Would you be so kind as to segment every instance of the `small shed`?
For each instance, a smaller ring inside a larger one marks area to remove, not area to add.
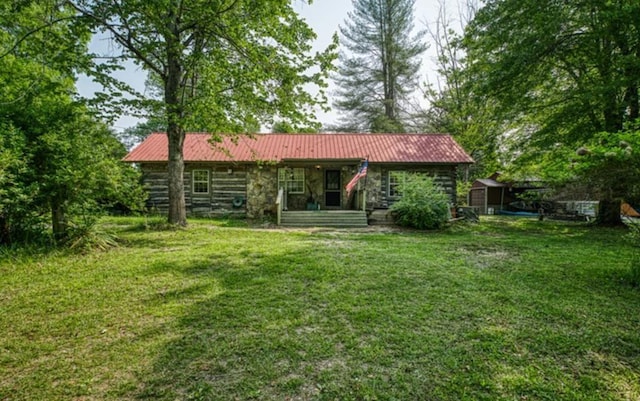
[[[468,200],[469,206],[476,208],[479,214],[497,214],[501,211],[520,211],[537,212],[540,207],[539,201],[527,201],[522,198],[523,194],[534,191],[539,193],[541,198],[547,188],[541,180],[534,178],[528,178],[523,180],[503,182],[499,180],[501,174],[497,172],[484,179],[478,179],[473,183],[468,196]]]
[[[470,190],[468,202],[471,207],[477,208],[479,214],[494,214],[499,210],[503,210],[506,205],[513,201],[509,190],[510,184],[497,181],[499,173],[496,173],[488,178],[475,180]]]

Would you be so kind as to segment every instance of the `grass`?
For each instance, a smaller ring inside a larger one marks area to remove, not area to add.
[[[640,292],[628,283],[627,268],[632,252],[621,230],[593,228],[578,224],[490,218],[478,225],[458,227],[441,233],[251,229],[238,222],[191,220],[189,229],[171,230],[142,219],[116,218],[105,220],[102,226],[116,232],[122,241],[118,248],[86,255],[5,251],[0,254],[0,399],[5,400],[554,400],[640,400]]]

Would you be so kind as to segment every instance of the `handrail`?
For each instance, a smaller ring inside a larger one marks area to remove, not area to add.
[[[284,193],[284,189],[280,188],[278,192],[277,199],[276,199],[277,219],[277,225],[279,226],[281,223],[281,213],[283,208],[282,206]]]

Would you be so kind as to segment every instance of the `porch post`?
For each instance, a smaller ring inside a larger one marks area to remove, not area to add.
[[[280,226],[281,224],[282,211],[283,205],[282,206],[284,191],[282,187],[279,189],[276,201],[277,215],[277,225]]]
[[[362,192],[363,199],[362,204],[362,211],[365,211],[366,213],[366,190],[365,188]]]
[[[283,210],[286,211],[288,210],[288,190],[287,173],[288,171],[286,167],[285,170],[285,179],[284,183],[283,200]]]

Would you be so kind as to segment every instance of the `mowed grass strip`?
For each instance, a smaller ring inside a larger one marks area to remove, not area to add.
[[[103,223],[123,240],[120,248],[84,255],[3,251],[0,263],[0,400],[141,400],[541,400],[640,400],[640,292],[626,282],[626,272],[632,248],[624,241],[625,230],[592,228],[581,224],[488,218],[478,225],[462,226],[438,233],[256,229],[197,219],[185,230],[153,230],[142,219],[112,218]]]

